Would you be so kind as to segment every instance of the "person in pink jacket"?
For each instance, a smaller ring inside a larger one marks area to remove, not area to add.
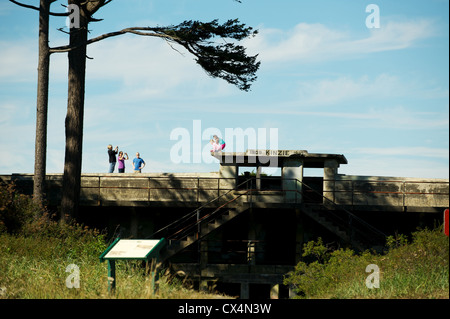
[[[214,139],[211,139],[210,142],[212,146],[211,154],[212,153],[216,153],[221,151],[222,150],[222,146]]]

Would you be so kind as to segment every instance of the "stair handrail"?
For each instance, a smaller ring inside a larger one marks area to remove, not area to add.
[[[247,183],[252,178],[250,178],[239,184],[225,193],[216,197],[208,202],[196,208],[196,209],[189,213],[183,216],[171,223],[158,230],[146,238],[154,238],[155,235],[177,224],[179,224],[195,215],[201,210],[207,206],[219,200],[223,197],[235,191],[241,186]],[[235,200],[243,195],[244,194],[240,194],[240,195],[235,198],[234,198],[223,205],[214,211],[213,213],[217,212],[220,209],[227,204]]]
[[[253,186],[253,180],[265,178],[263,177],[256,177],[252,176],[228,191],[227,192],[216,197],[185,215],[158,230],[146,238],[152,238],[159,233],[169,228],[182,223],[197,215],[203,209],[208,206],[233,192],[238,190],[242,186],[250,182]],[[350,218],[350,222],[356,221],[372,231],[372,232],[385,239],[387,235],[375,227],[360,218],[341,205],[323,195],[324,194],[316,190],[301,180],[295,178],[293,179],[283,179],[286,180],[291,180],[296,182],[296,185],[300,184],[321,197],[327,202],[328,202],[334,207],[346,213]],[[217,208],[211,213],[200,218],[197,216],[197,221],[177,232],[178,233],[187,229],[191,229],[204,221],[208,217],[212,216],[229,204],[244,195],[247,195],[260,190],[251,187],[246,190],[240,190],[244,192],[233,198]],[[280,190],[285,193],[289,191],[294,191],[303,197],[304,193],[296,187],[296,190]],[[344,223],[346,222],[339,217],[340,216],[333,215],[335,218],[339,218]],[[252,196],[250,196],[250,202],[252,202]]]
[[[345,212],[351,219],[351,221],[354,219],[363,225],[368,228],[373,232],[384,239],[388,236],[385,234],[380,230],[363,220],[351,212],[342,205],[337,204],[335,201],[328,198],[321,193],[316,190],[302,181],[297,179],[296,180],[313,192],[319,195],[324,199],[329,202],[336,208]],[[298,190],[297,188],[295,191],[301,194],[303,193]],[[335,216],[338,218],[340,217]]]
[[[197,234],[197,238],[195,239],[199,240],[204,237],[205,237],[205,234],[201,234],[201,232],[199,228],[198,227],[207,220],[214,216],[222,209],[229,204],[233,202],[239,198],[245,195],[249,190],[244,193],[240,194],[219,207],[215,209],[212,213],[207,214],[200,218],[197,215],[197,219],[189,225],[181,229],[175,233],[171,235],[173,238],[173,236],[188,233],[192,230],[196,228],[198,229]],[[225,210],[223,214],[228,211],[230,210]],[[194,217],[194,214],[192,214],[191,217]],[[182,238],[185,236],[179,236]],[[168,239],[170,240],[170,239],[170,235]]]

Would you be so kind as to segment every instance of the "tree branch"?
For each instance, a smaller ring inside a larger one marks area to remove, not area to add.
[[[38,11],[40,11],[40,8],[38,7],[26,4],[13,0],[8,0],[11,2],[19,6]],[[67,13],[59,13],[49,12],[49,15],[56,16],[69,16],[70,13],[66,12]],[[50,2],[55,2],[56,0],[52,1]]]
[[[156,33],[155,31],[160,28],[140,27],[135,27],[131,28],[126,28],[119,31],[107,33],[94,38],[90,39],[85,43],[74,47],[69,45],[51,48],[50,49],[50,53],[60,53],[69,52],[78,48],[83,45],[88,45],[109,38],[121,35],[128,33],[144,36],[151,36],[156,37],[163,38],[170,41],[175,41],[175,38],[168,35]],[[150,31],[148,32],[141,32],[143,31]],[[148,33],[153,32],[155,33]]]
[[[182,46],[196,58],[195,61],[205,70],[208,75],[221,78],[245,91],[250,90],[250,83],[256,80],[256,72],[259,68],[260,62],[256,61],[258,55],[252,56],[248,56],[245,51],[245,48],[234,43],[215,43],[214,38],[230,39],[239,41],[243,39],[258,34],[253,29],[242,24],[237,20],[229,20],[220,26],[216,20],[206,23],[195,21],[186,21],[176,26],[160,27],[132,27],[123,29],[119,31],[104,34],[89,40],[75,47],[69,45],[51,48],[49,53],[69,52],[78,48],[84,46],[112,37],[128,33],[143,36],[147,36],[158,37],[165,40],[170,43],[176,43]]]
[[[19,6],[35,10],[40,11],[40,8],[30,5],[24,4],[14,0],[8,0],[11,2]]]

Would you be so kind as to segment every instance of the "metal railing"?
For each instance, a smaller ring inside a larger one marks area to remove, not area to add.
[[[165,237],[170,240],[178,240],[185,237],[194,232],[197,232],[197,239],[201,239],[201,224],[206,223],[224,214],[227,210],[227,206],[234,202],[239,198],[247,194],[245,193],[239,194],[231,199],[226,201],[224,204],[220,204],[211,212],[207,212],[210,208],[212,204],[219,201],[223,198],[225,198],[235,191],[235,188],[229,190],[225,193],[218,196],[178,219],[153,233],[147,238],[156,238],[156,235],[160,235],[164,234]],[[247,182],[245,182],[236,186],[237,188]]]
[[[227,192],[213,199],[180,218],[153,233],[148,238],[164,237],[170,240],[180,240],[190,235],[195,235],[196,241],[201,239],[208,234],[202,231],[202,225],[208,223],[224,214],[231,208],[227,207],[243,196],[247,196],[247,203],[251,208],[254,196],[268,191],[254,188],[256,178],[253,177],[241,183]],[[345,208],[335,203],[318,191],[305,183],[296,179],[292,179],[298,187],[296,189],[280,191],[284,194],[292,192],[300,196],[295,198],[295,204],[302,204],[304,199],[308,202],[306,194],[313,194],[315,198],[321,197],[324,203],[325,201],[335,209],[330,210],[326,210],[326,217],[333,220],[333,222],[346,229],[349,229],[370,240],[376,237],[380,241],[385,239],[386,235],[382,232],[357,216]],[[235,189],[239,189],[238,193],[233,194],[232,198],[228,200],[223,204],[219,205],[211,212],[205,211],[207,208],[210,209],[211,205],[226,196],[230,195]],[[246,185],[246,189],[241,188]],[[353,237],[351,233],[349,237]],[[301,200],[297,202],[300,197]]]

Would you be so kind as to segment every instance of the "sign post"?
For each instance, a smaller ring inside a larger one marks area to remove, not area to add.
[[[165,239],[146,240],[136,239],[120,239],[118,238],[99,256],[100,262],[108,261],[108,292],[114,292],[116,285],[116,260],[138,260],[149,261],[153,259],[158,260],[160,250],[165,246]]]

